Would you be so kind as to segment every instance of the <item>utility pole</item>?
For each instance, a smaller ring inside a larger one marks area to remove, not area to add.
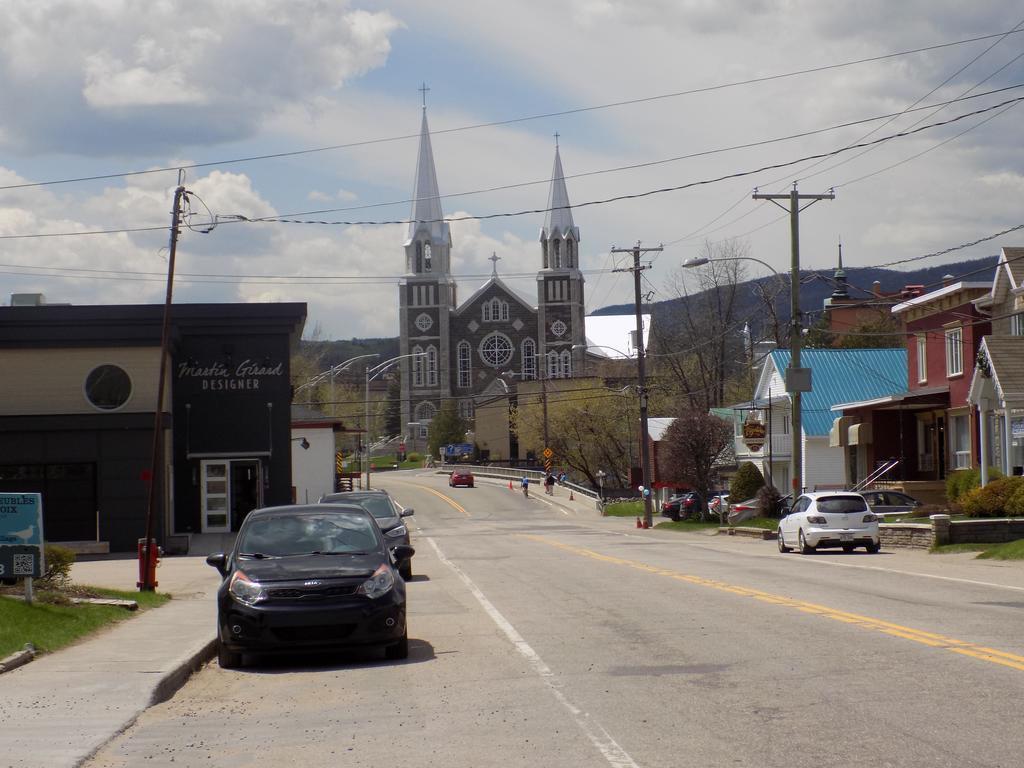
[[[800,268],[799,251],[799,217],[801,200],[809,200],[804,209],[822,199],[834,200],[834,192],[823,194],[798,194],[796,181],[788,194],[758,194],[756,189],[752,199],[769,200],[790,214],[791,234],[791,320],[790,339],[791,355],[790,364],[785,375],[786,390],[792,398],[792,431],[791,469],[793,501],[803,491],[802,393],[812,391],[811,369],[801,369],[800,360],[802,318],[799,301]],[[789,207],[780,204],[777,200],[789,200]]]
[[[166,463],[162,460],[163,430],[163,416],[167,359],[169,352],[170,320],[172,303],[176,248],[179,235],[180,218],[183,199],[187,193],[183,184],[183,172],[179,172],[179,184],[174,193],[169,243],[168,270],[162,324],[158,389],[155,407],[149,488],[143,556],[144,560],[142,580],[136,584],[140,591],[154,591],[156,586],[153,577],[157,555],[154,533],[157,502],[156,498],[158,483],[166,498],[165,478],[160,470]]]
[[[643,487],[642,495],[644,507],[644,528],[652,527],[651,469],[648,421],[648,394],[645,375],[645,357],[641,300],[641,272],[651,266],[640,266],[640,253],[659,252],[663,250],[663,246],[641,248],[639,240],[634,248],[627,249],[612,248],[611,253],[631,253],[633,257],[633,267],[612,270],[616,272],[632,272],[634,277],[635,301],[638,392],[640,407],[641,468]]]

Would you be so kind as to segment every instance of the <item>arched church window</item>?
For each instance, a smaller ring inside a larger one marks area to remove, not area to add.
[[[564,378],[570,378],[572,375],[572,370],[571,355],[569,351],[565,351],[561,353],[561,367],[560,376]]]
[[[561,268],[560,240],[556,239],[552,241],[553,251],[552,267],[556,269]]]
[[[552,351],[552,352],[547,353],[546,359],[547,365],[547,378],[557,378],[559,370],[559,357],[557,352]]]
[[[423,249],[424,253],[424,271],[429,272],[432,270],[432,249],[430,243],[424,243]]]
[[[546,239],[541,241],[542,253],[542,264],[544,269],[547,269],[549,265],[548,262],[548,243]]]
[[[421,241],[417,241],[415,245],[415,272],[418,273],[422,271],[423,244]]]
[[[467,388],[471,386],[472,377],[471,374],[471,345],[466,341],[460,341],[457,347],[458,383],[459,387]]]
[[[500,304],[500,319],[503,321],[509,321],[509,306],[507,302],[503,301]]]
[[[570,238],[566,240],[566,267],[571,268],[574,266],[574,241]]]
[[[536,342],[532,339],[525,339],[522,343],[521,347],[522,361],[522,375],[524,379],[536,379],[537,373]]]
[[[431,344],[426,351],[426,380],[427,386],[433,387],[438,385],[438,357],[437,348]]]
[[[417,356],[412,357],[412,382],[414,387],[422,387],[424,383],[424,374],[425,366],[422,347],[417,346],[412,349],[412,354]]]

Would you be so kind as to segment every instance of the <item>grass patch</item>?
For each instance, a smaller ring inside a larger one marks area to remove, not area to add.
[[[755,517],[738,523],[736,527],[750,527],[774,531],[777,530],[780,520],[777,518]]]
[[[673,530],[690,531],[713,529],[720,527],[720,523],[714,521],[706,522],[687,520],[683,520],[676,522],[668,520],[662,522],[657,522],[654,527],[656,528]]]
[[[643,504],[641,501],[630,501],[626,502],[617,502],[605,505],[604,512],[604,516],[629,517],[643,517],[644,513]]]
[[[1010,560],[1024,560],[1024,538],[1006,543],[990,545],[986,550],[977,556],[981,559]]]
[[[8,596],[24,596],[24,586],[4,587],[4,593],[9,597],[0,597],[0,659],[24,648],[30,642],[38,652],[52,652],[68,645],[107,626],[129,618],[137,614],[120,607],[70,603],[70,599],[77,597],[96,597],[135,600],[141,611],[162,605],[171,598],[167,594],[152,592],[131,592],[76,586],[61,590],[50,590],[35,585],[34,602],[32,606]]]

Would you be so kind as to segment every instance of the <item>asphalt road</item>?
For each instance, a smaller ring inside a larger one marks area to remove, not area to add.
[[[443,476],[397,472],[374,479],[414,509],[415,576],[410,585],[410,658],[389,663],[376,653],[279,660],[228,672],[208,664],[172,700],[153,708],[91,760],[88,766],[465,766],[469,767],[842,766],[1021,766],[1024,752],[1020,713],[1024,674],[1024,567],[915,553],[780,555],[772,542],[632,529],[625,522],[550,506],[539,493],[527,500],[504,485],[483,481],[474,489],[448,489]]]

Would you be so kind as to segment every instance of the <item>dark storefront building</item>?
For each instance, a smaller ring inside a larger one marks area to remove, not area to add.
[[[159,372],[162,305],[77,306],[37,305],[0,308],[0,491],[35,491],[43,494],[45,535],[49,542],[99,542],[118,552],[132,550],[145,530]],[[289,414],[291,396],[289,359],[305,321],[305,304],[186,304],[174,305],[162,422],[164,459],[158,479],[155,535],[163,542],[193,534],[235,531],[243,516],[256,506],[290,502],[291,484]]]

